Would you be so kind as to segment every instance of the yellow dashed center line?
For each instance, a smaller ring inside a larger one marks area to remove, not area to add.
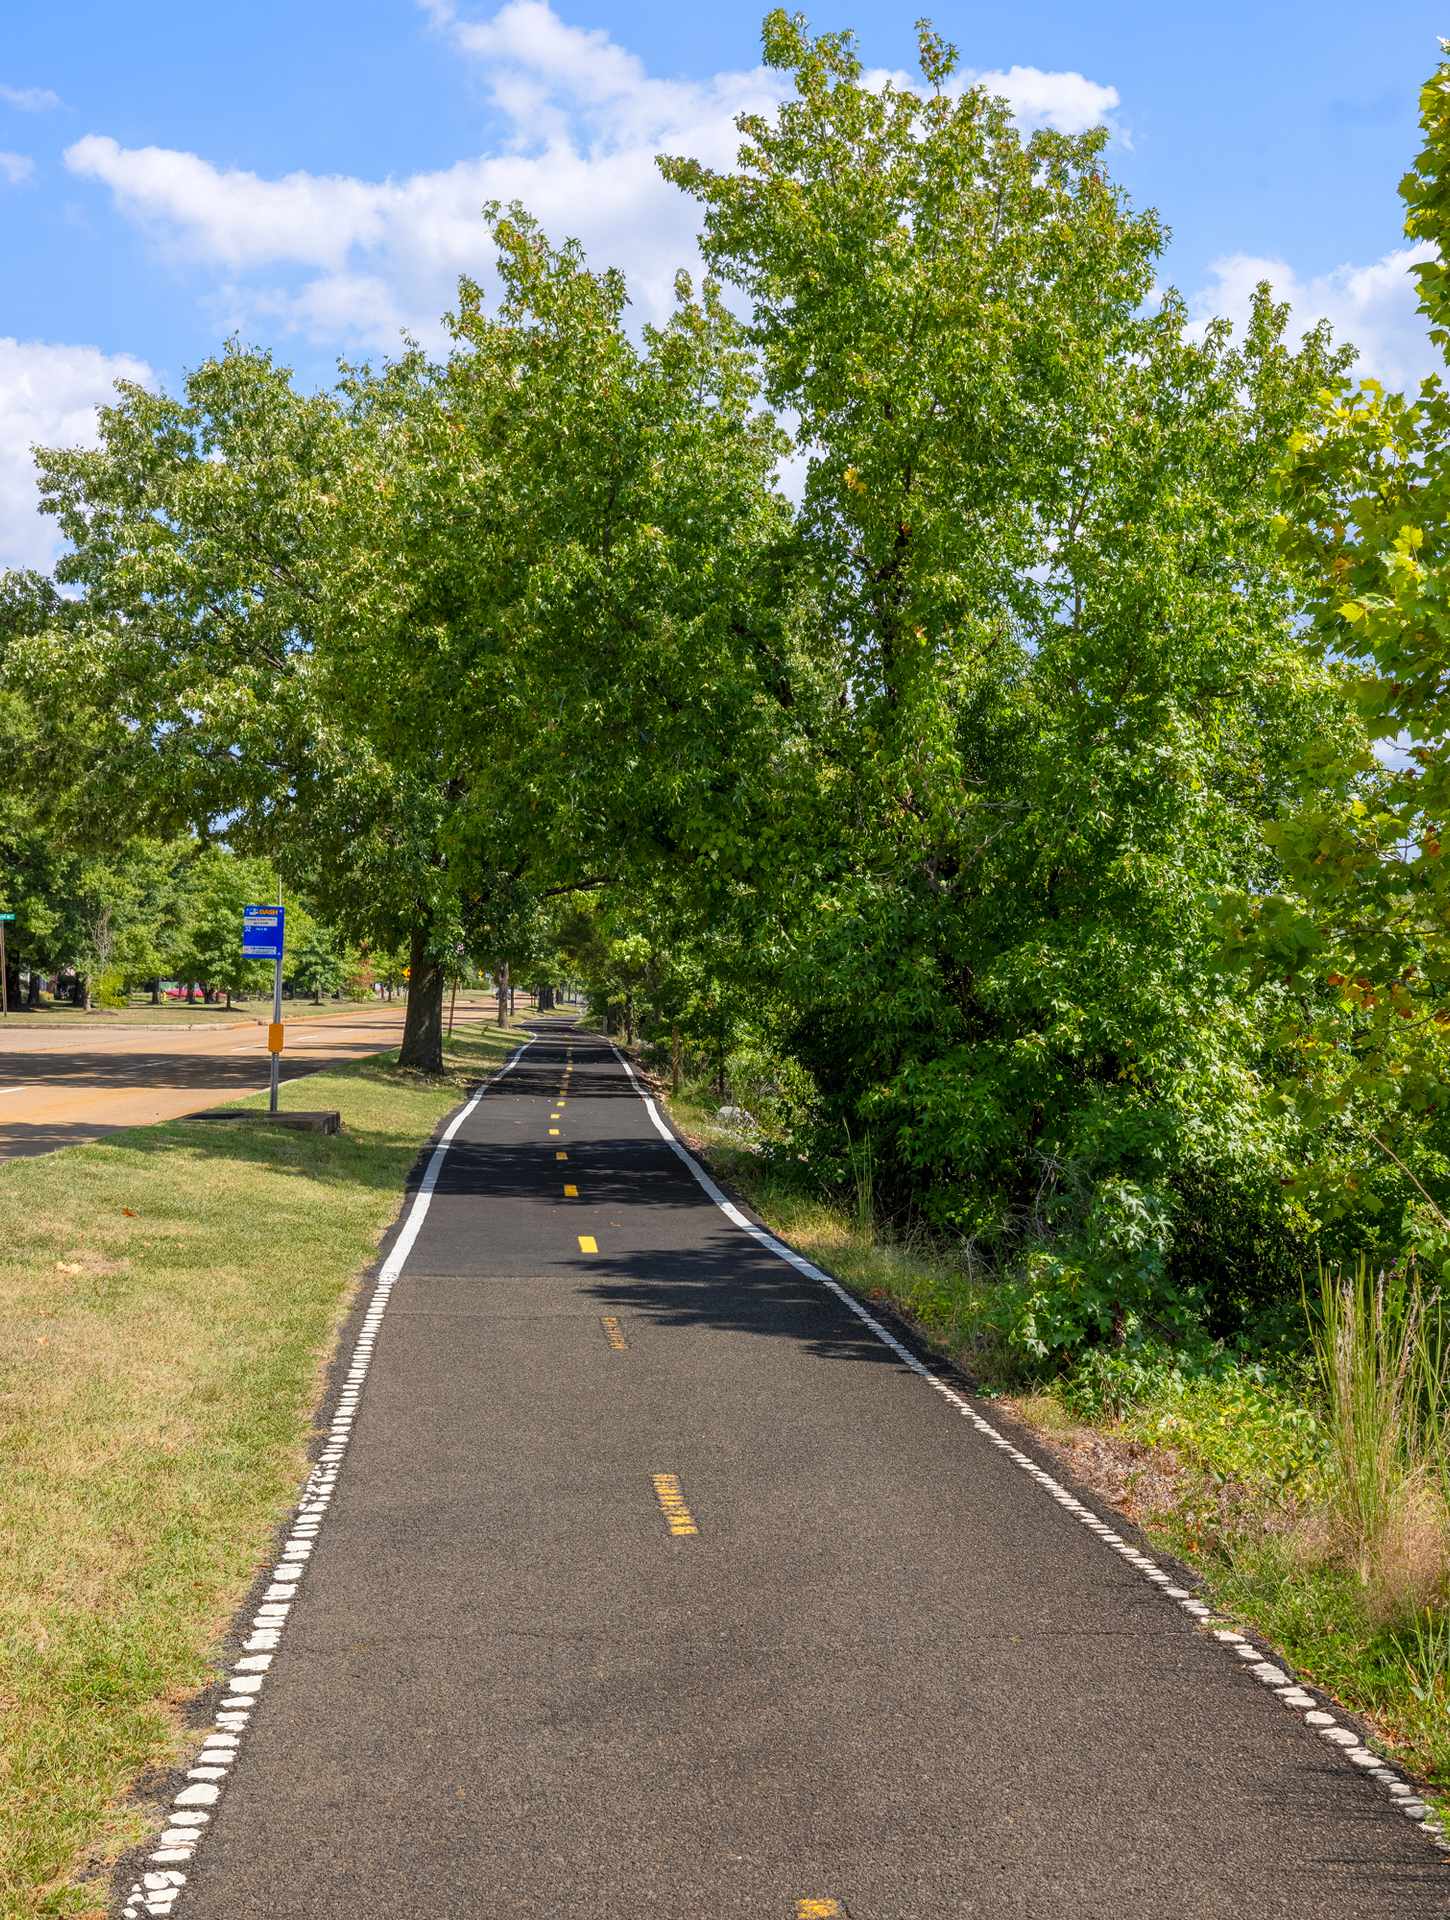
[[[578,1235],[578,1245],[581,1252],[590,1254],[598,1252],[597,1241],[593,1235]]]
[[[697,1535],[698,1531],[694,1518],[683,1497],[677,1475],[665,1473],[653,1475],[653,1484],[660,1507],[667,1521],[671,1534],[677,1536]]]
[[[555,1155],[556,1162],[566,1162],[568,1158],[567,1151],[556,1150]]]
[[[564,1197],[569,1198],[578,1198],[578,1190],[577,1185],[566,1183],[563,1188]]]
[[[828,1898],[816,1899],[808,1898],[797,1901],[795,1920],[844,1920],[844,1910],[835,1899]]]
[[[611,1348],[617,1351],[626,1351],[628,1344],[622,1333],[618,1317],[606,1315],[600,1318]]]
[[[549,1137],[559,1137],[560,1131],[559,1127],[550,1127],[548,1130]]]

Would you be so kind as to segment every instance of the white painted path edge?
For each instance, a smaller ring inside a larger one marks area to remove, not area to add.
[[[379,1272],[356,1340],[324,1447],[306,1483],[295,1517],[238,1658],[224,1684],[226,1689],[214,1722],[186,1776],[187,1783],[174,1797],[166,1827],[122,1906],[126,1920],[173,1913],[187,1883],[186,1869],[211,1819],[284,1632],[288,1615],[334,1490],[388,1300],[415,1243],[430,1205],[451,1140],[486,1092],[512,1069],[533,1040],[522,1043],[500,1069],[483,1081],[438,1137],[403,1225]]]
[[[1265,1659],[1260,1650],[1165,1573],[1152,1558],[1122,1538],[1026,1453],[1022,1452],[899,1341],[839,1282],[752,1221],[733,1203],[677,1137],[637,1078],[631,1063],[613,1048],[656,1129],[722,1213],[759,1245],[832,1293],[907,1367],[947,1401],[984,1438],[1023,1470],[1058,1504],[1118,1554],[1223,1645],[1247,1663],[1248,1671],[1357,1767],[1385,1788],[1397,1811],[1416,1822],[1425,1822],[1429,1809],[1414,1786],[1362,1742],[1360,1735],[1341,1723],[1281,1667]],[[1433,1823],[1421,1827],[1426,1838],[1443,1851],[1450,1852],[1450,1836]]]

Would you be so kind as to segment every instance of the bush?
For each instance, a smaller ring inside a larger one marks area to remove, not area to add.
[[[98,975],[93,985],[93,1003],[101,1007],[111,1009],[125,1009],[130,1003],[124,975],[117,971],[111,970]]]

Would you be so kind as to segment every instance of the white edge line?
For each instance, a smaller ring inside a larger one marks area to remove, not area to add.
[[[1097,1514],[985,1419],[890,1332],[840,1282],[750,1220],[727,1196],[677,1137],[639,1081],[631,1064],[611,1042],[611,1049],[639,1095],[656,1130],[723,1214],[759,1245],[832,1293],[908,1368],[948,1402],[984,1438],[1036,1482],[1050,1498],[1103,1541],[1151,1584],[1246,1663],[1247,1670],[1331,1745],[1341,1749],[1345,1759],[1384,1787],[1397,1811],[1417,1822],[1425,1822],[1430,1810],[1413,1785],[1363,1743],[1359,1735],[1336,1720],[1291,1674],[1264,1657],[1260,1649],[1183,1588],[1150,1557],[1113,1531]],[[1450,1834],[1429,1823],[1420,1829],[1440,1850],[1450,1852]]]
[[[387,1302],[425,1221],[452,1139],[488,1089],[507,1075],[532,1043],[524,1041],[497,1071],[485,1079],[449,1122],[435,1144],[400,1231],[378,1273],[349,1360],[325,1444],[306,1481],[296,1513],[238,1657],[224,1681],[220,1708],[182,1787],[173,1798],[167,1824],[122,1905],[126,1920],[173,1913],[187,1882],[187,1868],[215,1810],[265,1678],[283,1638],[287,1619],[338,1478]]]

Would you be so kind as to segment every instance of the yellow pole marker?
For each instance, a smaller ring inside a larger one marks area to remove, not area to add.
[[[682,1494],[677,1475],[665,1473],[653,1475],[653,1483],[657,1498],[672,1535],[679,1537],[698,1534],[698,1528]]]
[[[611,1315],[601,1316],[601,1321],[611,1348],[617,1351],[627,1351],[628,1344],[623,1336],[618,1318]]]
[[[597,1253],[598,1249],[595,1237],[591,1235],[577,1235],[579,1250],[583,1253]]]
[[[799,1900],[796,1907],[796,1920],[845,1920],[844,1910],[836,1900],[831,1898],[815,1899],[808,1898]]]
[[[556,1162],[566,1162],[568,1158],[567,1151],[556,1150],[555,1155]]]
[[[569,1198],[578,1198],[578,1189],[576,1184],[566,1183],[563,1188],[564,1197]]]

